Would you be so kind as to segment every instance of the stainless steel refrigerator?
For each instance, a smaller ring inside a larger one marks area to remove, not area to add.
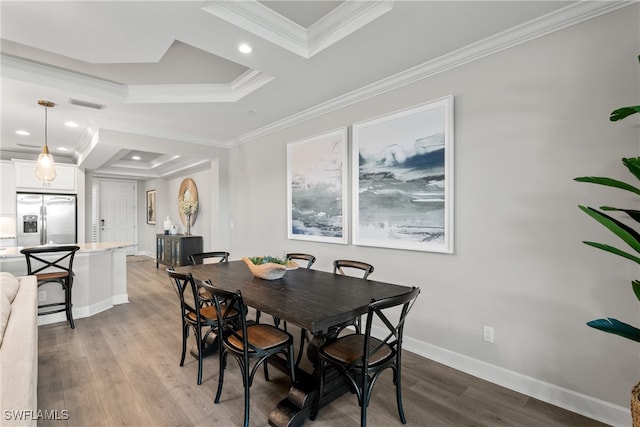
[[[77,208],[76,195],[56,194],[17,193],[17,235],[17,246],[34,246],[48,244],[73,244],[77,242]]]

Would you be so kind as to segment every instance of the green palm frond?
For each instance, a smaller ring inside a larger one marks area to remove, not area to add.
[[[635,341],[640,342],[640,329],[634,327],[628,324],[619,321],[613,318],[608,318],[606,319],[598,319],[587,322],[587,325],[596,329],[621,336]]]
[[[617,180],[609,178],[603,177],[595,177],[591,176],[589,177],[579,177],[574,179],[575,181],[580,182],[586,182],[617,188],[632,192],[640,196],[640,189],[630,184]]]
[[[623,119],[633,114],[638,113],[640,112],[640,106],[632,106],[628,107],[625,107],[617,109],[612,112],[610,116],[610,121],[618,121]]]
[[[640,281],[636,280],[635,280],[633,281],[632,282],[632,288],[637,299],[640,301]]]
[[[627,209],[618,208],[607,206],[601,206],[600,209],[604,211],[618,211],[625,212],[626,214],[637,222],[640,222],[640,212],[639,210]]]
[[[624,158],[623,157],[622,162],[633,175],[639,180],[640,180],[640,157],[635,157],[633,158]]]
[[[611,231],[620,238],[637,252],[640,253],[640,234],[630,227],[618,220],[609,216],[598,210],[593,208],[580,205],[579,208]]]
[[[640,264],[640,258],[612,246],[600,243],[588,241],[583,241],[585,244],[611,253],[628,259]]]

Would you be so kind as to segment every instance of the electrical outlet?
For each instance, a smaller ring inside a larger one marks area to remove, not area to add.
[[[493,343],[494,341],[494,328],[486,325],[483,328],[483,340],[486,342]]]
[[[39,301],[46,301],[47,299],[47,292],[45,291],[39,291],[38,294]]]

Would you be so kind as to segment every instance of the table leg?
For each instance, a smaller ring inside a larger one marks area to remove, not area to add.
[[[296,372],[297,381],[290,389],[287,397],[278,403],[269,415],[269,425],[275,427],[288,427],[301,426],[311,414],[317,393],[318,382],[317,375],[318,347],[328,340],[335,339],[335,332],[327,335],[314,336],[307,349],[307,355],[314,365],[314,372],[310,374],[300,370]],[[323,389],[324,393],[320,402],[320,407],[325,406],[343,394],[351,390],[349,382],[334,368],[328,367],[325,372],[325,384]]]

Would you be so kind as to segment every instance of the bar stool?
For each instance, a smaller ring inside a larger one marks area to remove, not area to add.
[[[22,249],[21,253],[25,255],[27,264],[27,275],[36,275],[38,288],[47,283],[59,283],[64,291],[64,302],[49,303],[38,306],[38,315],[46,315],[65,311],[67,320],[70,324],[71,328],[75,328],[72,312],[73,261],[76,252],[80,249],[79,246],[69,246],[58,246],[34,247]],[[44,312],[39,310],[44,308]]]

